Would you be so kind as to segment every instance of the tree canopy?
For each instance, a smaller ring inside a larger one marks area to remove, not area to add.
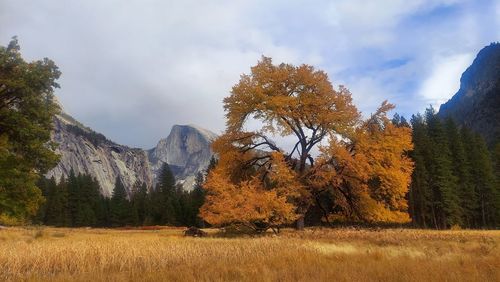
[[[500,189],[498,183],[499,177],[494,174],[494,152],[489,152],[483,138],[469,130],[465,125],[459,126],[450,117],[443,122],[432,107],[427,109],[424,116],[418,114],[413,116],[411,120],[414,148],[410,154],[415,162],[415,166],[409,195],[410,213],[414,225],[426,228],[446,229],[455,226],[470,228],[495,228],[500,220]]]
[[[296,220],[300,228],[306,215],[315,206],[322,210],[322,218],[326,221],[335,216],[344,220],[405,222],[409,220],[406,212],[407,206],[405,198],[412,170],[412,162],[404,153],[412,148],[410,128],[394,126],[386,116],[393,106],[385,101],[370,118],[364,120],[352,102],[351,92],[342,86],[335,90],[326,73],[308,65],[295,66],[288,64],[273,65],[271,58],[264,57],[251,70],[251,74],[241,76],[240,82],[232,88],[231,95],[224,99],[227,123],[226,131],[213,143],[213,149],[219,156],[219,164],[209,173],[205,188],[208,195],[200,213],[207,222],[219,225],[233,223],[245,225],[255,229],[274,227]],[[259,122],[260,127],[254,131],[246,130],[249,118]],[[288,147],[276,141],[279,137],[293,139],[293,145]]]
[[[21,221],[36,213],[37,209],[43,200],[40,190],[35,185],[39,175],[44,173],[57,163],[58,158],[52,149],[54,144],[50,143],[50,133],[53,127],[52,119],[59,109],[53,99],[53,90],[59,86],[56,82],[60,75],[58,68],[52,61],[46,58],[37,61],[27,62],[22,58],[17,39],[13,38],[7,47],[0,46],[0,221]]]

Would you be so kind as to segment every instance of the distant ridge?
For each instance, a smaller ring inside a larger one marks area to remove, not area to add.
[[[77,174],[88,173],[100,183],[102,195],[111,196],[116,178],[119,177],[129,192],[136,182],[142,182],[151,187],[155,184],[160,169],[163,163],[168,163],[177,179],[184,189],[188,190],[192,189],[195,177],[197,173],[206,169],[212,155],[211,142],[218,136],[214,133],[194,125],[174,125],[168,137],[160,140],[155,148],[145,150],[118,144],[108,139],[103,135],[82,124],[64,111],[54,119],[54,129],[51,139],[60,145],[56,151],[61,157],[60,161],[57,166],[47,173],[46,177],[55,177],[57,181],[63,177],[67,178],[72,170]]]
[[[481,50],[473,62],[462,75],[460,81],[460,89],[451,99],[440,107],[438,115],[443,118],[451,117],[460,124],[464,125],[468,127],[482,135],[490,146],[500,141],[500,43],[492,43]]]

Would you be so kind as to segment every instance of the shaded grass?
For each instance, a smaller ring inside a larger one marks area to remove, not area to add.
[[[500,231],[434,231],[393,229],[377,231],[344,229],[309,229],[301,232],[286,230],[278,236],[267,236],[236,238],[225,238],[215,237],[215,230],[208,230],[212,237],[206,238],[182,238],[182,229],[133,230],[79,229],[50,228],[36,229],[9,228],[0,232],[0,280],[117,281],[316,281],[500,281]]]

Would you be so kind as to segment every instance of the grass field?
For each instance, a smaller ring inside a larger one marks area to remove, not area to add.
[[[220,238],[211,229],[209,238],[184,238],[181,229],[141,230],[78,229],[50,228],[7,228],[0,231],[0,281],[19,280],[38,281],[43,280],[70,281],[259,281],[500,281],[500,231],[434,231],[394,229],[377,231],[346,229],[308,229],[304,231],[285,230],[278,236],[269,235],[257,237]]]

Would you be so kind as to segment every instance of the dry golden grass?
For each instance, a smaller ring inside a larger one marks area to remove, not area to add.
[[[43,280],[66,281],[258,281],[500,281],[500,231],[435,231],[391,229],[379,231],[340,229],[309,229],[301,232],[286,230],[278,236],[227,238],[182,238],[182,229],[142,230],[72,229],[54,228],[9,228],[0,231],[0,281],[18,280],[37,281]]]

